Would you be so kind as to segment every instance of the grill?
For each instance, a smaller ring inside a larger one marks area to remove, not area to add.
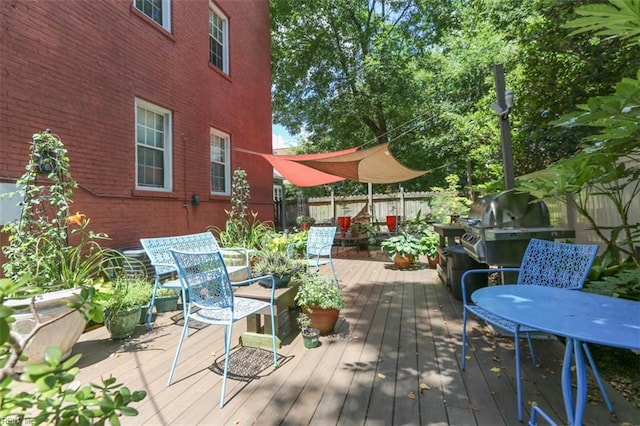
[[[551,227],[548,209],[545,203],[528,193],[515,192],[511,190],[488,195],[476,201],[471,207],[468,218],[458,218],[458,223],[462,225],[465,231],[461,239],[465,252],[472,258],[479,262],[499,266],[519,266],[525,250],[531,238],[550,240],[575,237],[575,231],[571,229]]]

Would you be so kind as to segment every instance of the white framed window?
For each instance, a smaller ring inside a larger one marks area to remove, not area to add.
[[[171,170],[172,166],[172,133],[171,129],[172,115],[171,111],[142,100],[135,99],[135,119],[136,127],[135,131],[136,145],[136,188],[150,190],[172,190]]]
[[[211,128],[210,135],[210,159],[211,181],[211,193],[219,195],[227,195],[231,193],[230,154],[230,139],[229,135]]]
[[[134,7],[164,28],[164,29],[171,33],[171,0],[134,0]]]
[[[229,74],[228,57],[228,47],[229,43],[228,38],[228,18],[210,1],[209,18],[209,51],[210,55],[209,62],[226,74]]]

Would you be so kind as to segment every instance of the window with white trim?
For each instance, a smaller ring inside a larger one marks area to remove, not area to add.
[[[211,129],[210,136],[210,159],[211,181],[211,194],[230,194],[230,142],[230,138],[228,134]]]
[[[142,100],[136,98],[135,105],[135,117],[136,127],[135,131],[136,143],[136,187],[141,189],[154,190],[172,190],[171,176],[172,138],[171,126],[172,116],[171,111]]]
[[[171,29],[171,0],[134,0],[134,6],[141,12],[157,23],[170,33]]]
[[[210,63],[226,74],[229,74],[228,57],[228,19],[214,4],[210,2],[209,17],[209,31]]]

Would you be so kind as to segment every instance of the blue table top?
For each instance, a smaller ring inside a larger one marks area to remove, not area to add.
[[[479,289],[472,293],[472,300],[479,306],[503,318],[553,334],[586,342],[628,349],[640,349],[640,302],[599,295],[578,290],[570,290],[551,287],[531,285],[497,285]]]

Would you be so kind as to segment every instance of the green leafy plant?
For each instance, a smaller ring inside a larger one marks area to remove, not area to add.
[[[180,293],[181,292],[177,289],[167,288],[159,288],[156,293],[156,297],[179,297]]]
[[[118,277],[111,282],[110,285],[103,287],[103,291],[105,295],[105,299],[104,306],[110,315],[116,315],[119,311],[124,311],[137,306],[144,306],[148,304],[152,296],[153,286],[147,281],[143,279],[137,278]]]
[[[311,327],[311,320],[305,313],[301,312],[297,315],[296,321],[300,329],[304,334],[306,330]]]
[[[380,246],[381,250],[388,254],[393,260],[398,255],[406,257],[412,257],[412,262],[415,262],[420,254],[424,254],[425,249],[421,242],[419,237],[403,232],[383,241]]]
[[[0,366],[0,418],[11,423],[22,424],[27,421],[34,424],[120,424],[119,416],[136,416],[139,412],[130,405],[147,397],[145,391],[132,391],[112,377],[102,380],[102,384],[83,385],[75,381],[80,369],[75,366],[81,357],[81,353],[63,361],[61,348],[51,347],[46,349],[43,363],[27,363],[21,374],[15,369],[25,348],[38,331],[59,318],[43,322],[38,317],[30,334],[22,337],[11,329],[11,325],[14,321],[14,309],[5,303],[7,297],[13,294],[22,293],[31,281],[29,275],[23,275],[17,280],[6,278],[0,280]],[[95,289],[85,287],[78,295],[78,301],[74,303],[74,308],[86,315]]]
[[[287,276],[294,276],[298,275],[306,270],[306,262],[298,260],[290,259],[285,253],[277,251],[261,251],[256,256],[256,261],[252,267],[253,275],[257,276],[266,275],[272,275],[280,277]]]
[[[296,217],[296,223],[299,225],[303,223],[307,223],[311,225],[315,224],[316,220],[312,217],[307,215],[300,215]]]
[[[310,311],[315,307],[319,307],[323,309],[340,309],[344,307],[344,302],[342,294],[332,277],[315,273],[307,273],[302,278],[296,294],[295,299],[299,306],[303,307]]]
[[[122,256],[119,252],[101,246],[99,242],[108,240],[108,235],[88,230],[90,220],[83,213],[70,214],[71,197],[78,184],[72,179],[67,151],[59,137],[46,131],[33,135],[33,142],[30,147],[30,157],[22,177],[17,180],[18,192],[22,199],[20,221],[7,223],[2,230],[9,235],[9,243],[1,249],[8,260],[2,265],[5,276],[16,279],[24,275],[31,277],[30,285],[45,291],[89,285],[95,280],[103,279],[121,269],[121,262],[113,261]]]
[[[459,177],[456,175],[450,175],[445,178],[447,188],[434,187],[430,189],[436,194],[431,199],[429,203],[430,211],[429,216],[432,221],[440,223],[449,223],[452,216],[463,216],[467,214],[472,201],[467,198],[458,195],[458,187]]]
[[[258,212],[249,212],[248,203],[250,196],[250,188],[245,170],[239,168],[234,171],[232,182],[231,210],[225,210],[228,216],[224,229],[214,226],[207,227],[207,230],[214,232],[217,235],[220,242],[224,247],[243,247],[249,249],[261,249],[268,239],[274,230],[274,225],[268,222],[263,222],[257,219]]]
[[[430,229],[426,229],[423,234],[420,238],[419,243],[421,245],[422,249],[421,248],[422,253],[432,259],[436,257],[437,250],[440,244],[440,235]]]

